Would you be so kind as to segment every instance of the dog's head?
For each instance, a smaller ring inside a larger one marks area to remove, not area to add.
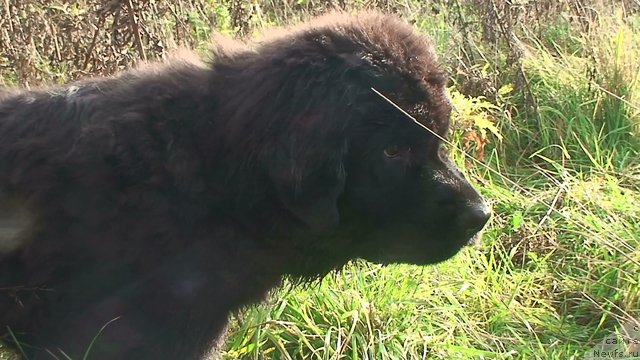
[[[391,92],[389,97],[376,92],[383,100],[372,107],[377,109],[367,115],[351,138],[349,154],[347,158],[347,182],[340,203],[344,218],[356,223],[359,233],[355,253],[369,260],[384,263],[395,262],[421,264],[435,263],[450,258],[460,249],[474,240],[489,218],[490,212],[488,205],[451,161],[445,146],[451,109],[446,97],[443,83],[438,75],[406,93]],[[419,93],[420,99],[406,100]]]
[[[362,257],[376,262],[435,263],[453,256],[483,228],[490,215],[489,207],[451,161],[442,142],[448,132],[451,107],[445,91],[446,77],[438,65],[434,50],[428,40],[397,19],[375,13],[366,13],[355,18],[333,14],[315,21],[280,38],[269,40],[252,55],[265,64],[255,71],[269,72],[276,81],[266,83],[248,75],[245,85],[264,95],[260,103],[250,108],[261,110],[253,116],[261,116],[272,123],[261,134],[267,139],[260,156],[280,203],[297,220],[318,236],[307,248],[309,256]]]

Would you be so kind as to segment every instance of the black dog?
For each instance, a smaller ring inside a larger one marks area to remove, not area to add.
[[[445,77],[428,40],[397,19],[376,13],[365,13],[357,17],[333,13],[250,47],[219,48],[209,66],[183,61],[154,66],[108,78],[90,80],[63,87],[0,93],[0,328],[7,343],[15,336],[30,359],[49,358],[49,353],[81,358],[94,337],[91,359],[199,359],[223,332],[229,312],[261,299],[285,277],[317,278],[357,257],[380,263],[432,264],[453,256],[483,227],[489,216],[488,207],[441,150],[441,137],[447,134],[451,107],[444,92]],[[419,125],[392,104],[409,112]]]

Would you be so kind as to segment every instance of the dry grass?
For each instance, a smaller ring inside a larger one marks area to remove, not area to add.
[[[239,37],[250,35],[256,28],[306,17],[332,9],[376,8],[400,14],[413,21],[445,12],[462,33],[473,31],[467,15],[471,13],[480,19],[482,37],[489,45],[505,41],[511,49],[517,49],[515,38],[519,24],[527,24],[528,28],[541,30],[550,18],[562,14],[568,21],[581,23],[587,30],[600,13],[593,9],[620,8],[620,0],[604,0],[520,1],[506,2],[493,0],[427,1],[369,0],[365,1],[345,0],[322,1],[306,0],[288,0],[282,1],[264,0],[252,2],[229,0],[214,2],[203,0],[156,1],[142,0],[76,0],[5,0],[0,7],[0,76],[0,82],[32,86],[36,86],[46,82],[62,82],[89,75],[110,74],[144,60],[164,57],[173,48],[180,46],[194,48],[208,44],[211,28]],[[476,76],[469,76],[469,82],[482,87],[471,92],[475,95],[486,93],[486,89],[491,87]],[[623,0],[622,10],[630,13],[638,10],[640,3],[636,0]],[[517,61],[517,51],[511,55],[513,61]],[[470,49],[465,56],[472,57]]]

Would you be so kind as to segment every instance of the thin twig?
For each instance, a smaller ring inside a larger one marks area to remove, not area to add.
[[[85,58],[82,66],[82,70],[86,72],[90,59],[91,59],[91,55],[96,44],[99,32],[102,28],[103,24],[105,20],[105,14],[100,14],[99,20],[94,32],[91,43],[90,44],[85,55]]]
[[[561,185],[558,189],[556,194],[554,198],[549,206],[547,211],[538,224],[538,227],[541,227],[543,224],[549,217],[553,211],[556,211],[555,207],[557,203],[560,198],[561,194],[565,191],[565,187]]]
[[[135,14],[133,6],[131,0],[126,0],[125,3],[128,9],[128,13],[133,32],[134,37],[136,46],[140,57],[143,61],[147,60],[142,43],[140,35],[139,27],[137,18]]]

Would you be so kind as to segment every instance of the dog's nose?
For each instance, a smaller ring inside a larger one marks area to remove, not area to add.
[[[465,207],[465,209],[460,211],[458,219],[458,224],[468,236],[472,236],[481,230],[485,226],[491,215],[491,210],[487,203],[483,201],[482,202]]]

